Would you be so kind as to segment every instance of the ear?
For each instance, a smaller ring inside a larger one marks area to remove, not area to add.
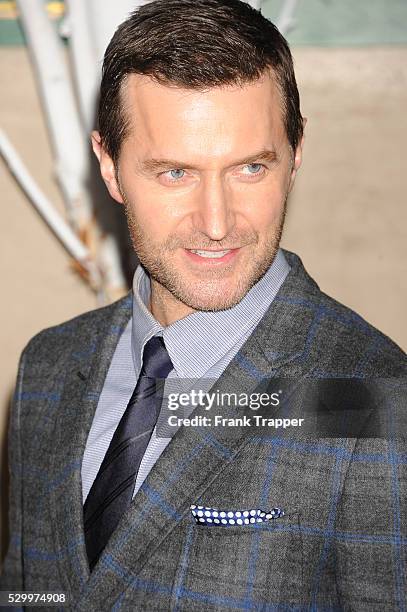
[[[289,192],[292,190],[295,180],[297,172],[302,164],[302,156],[305,137],[305,127],[307,122],[307,118],[303,118],[303,132],[301,140],[297,146],[295,153],[293,165],[290,178],[289,188]]]
[[[117,183],[114,162],[104,148],[102,144],[100,135],[98,131],[93,131],[91,135],[92,145],[93,150],[99,162],[101,175],[112,198],[120,203],[124,203]]]

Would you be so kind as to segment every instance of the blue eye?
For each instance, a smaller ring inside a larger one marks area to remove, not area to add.
[[[262,167],[262,164],[258,163],[253,163],[255,164],[249,164],[246,166],[249,170],[249,173],[254,174],[255,174],[259,173]]]
[[[181,169],[174,169],[169,171],[170,173],[171,178],[175,180],[182,178],[184,177],[185,171]]]

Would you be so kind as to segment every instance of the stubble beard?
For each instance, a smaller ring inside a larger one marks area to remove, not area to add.
[[[164,243],[154,243],[141,229],[140,225],[135,218],[129,204],[125,199],[125,211],[130,235],[134,249],[141,264],[160,287],[161,296],[167,292],[174,298],[192,309],[200,311],[217,311],[230,309],[242,300],[248,292],[265,274],[272,264],[276,256],[282,236],[287,206],[287,194],[281,215],[260,253],[255,250],[251,265],[243,269],[232,291],[227,294],[222,291],[222,281],[228,274],[228,268],[224,267],[221,271],[215,267],[211,270],[205,269],[202,279],[196,278],[190,281],[182,276],[182,272],[176,269],[169,254],[180,248],[205,250],[214,248],[222,250],[223,246],[222,241],[205,244],[209,241],[201,232],[189,237],[169,236]],[[229,234],[223,244],[241,246],[259,244],[259,237],[256,231]]]

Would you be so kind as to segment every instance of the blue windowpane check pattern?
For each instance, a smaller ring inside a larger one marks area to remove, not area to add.
[[[150,472],[127,517],[115,531],[97,568],[89,575],[84,551],[80,482],[84,437],[95,410],[103,383],[101,374],[108,370],[120,333],[131,317],[131,300],[127,298],[113,305],[84,315],[35,337],[25,350],[21,362],[10,427],[11,541],[0,582],[1,590],[15,590],[17,585],[44,590],[61,588],[61,578],[72,596],[72,608],[80,610],[191,610],[203,612],[210,610],[261,610],[265,612],[314,610],[320,612],[388,610],[407,610],[406,587],[407,515],[405,511],[407,460],[405,439],[354,438],[306,439],[266,436],[215,437],[215,430],[202,437],[194,428],[185,428],[184,435],[176,436]],[[295,255],[285,252],[292,269],[268,312],[220,381],[228,389],[230,381],[251,378],[258,372],[271,377],[313,376],[323,378],[406,377],[406,355],[391,341],[347,309],[320,292]],[[223,509],[267,508],[284,507],[285,517],[258,525],[198,526],[189,505],[208,503]],[[88,354],[97,339],[94,361]]]
[[[198,524],[204,524],[221,526],[234,525],[241,525],[266,522],[273,519],[284,517],[284,511],[279,508],[272,508],[271,510],[265,511],[258,509],[234,510],[236,511],[226,510],[220,510],[216,508],[205,507],[200,505],[191,505],[190,508],[193,516]]]

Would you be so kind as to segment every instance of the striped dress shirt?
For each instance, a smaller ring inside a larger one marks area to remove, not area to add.
[[[173,366],[168,378],[217,380],[237,352],[252,333],[271,304],[291,268],[280,249],[274,261],[266,273],[248,292],[238,304],[229,309],[216,312],[197,311],[165,328],[156,320],[148,309],[150,298],[150,277],[140,264],[135,271],[133,282],[133,307],[132,316],[118,342],[99,400],[87,441],[82,463],[82,494],[85,501],[118,424],[126,408],[135,386],[142,366],[142,357],[145,344],[153,335],[162,335]],[[139,469],[134,490],[134,496],[172,437],[161,436],[154,430]]]

